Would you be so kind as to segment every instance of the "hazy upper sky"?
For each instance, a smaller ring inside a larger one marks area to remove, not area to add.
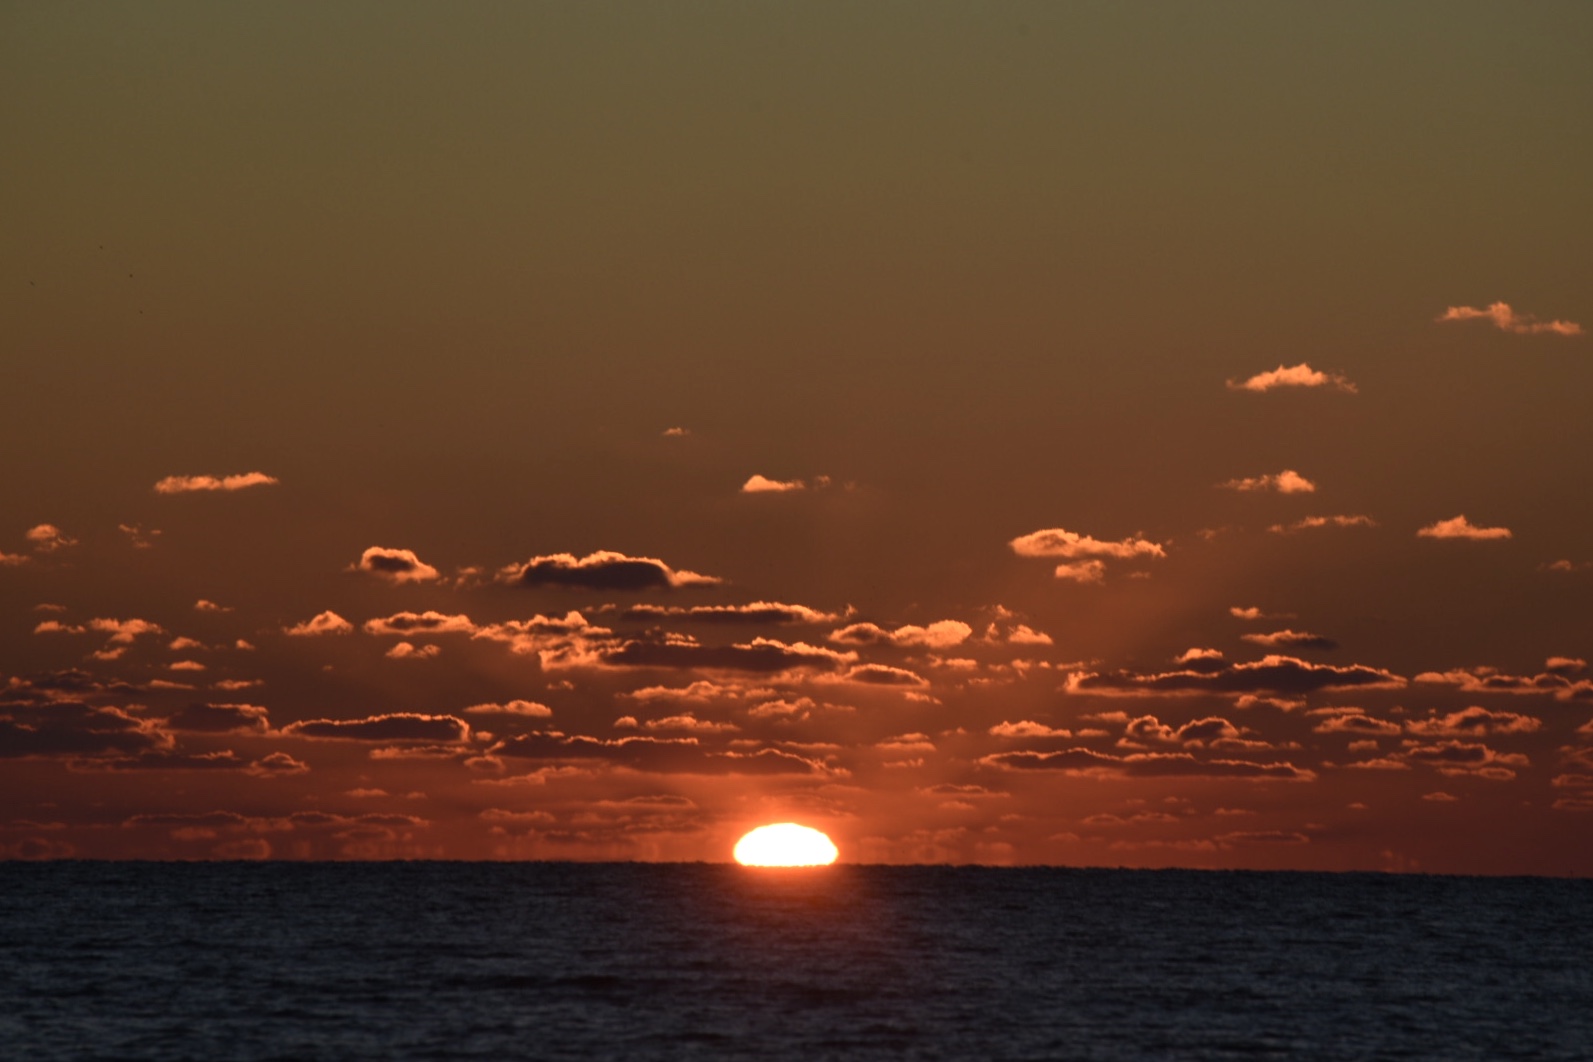
[[[845,859],[1593,873],[1593,337],[1593,9],[1582,3],[1106,4],[373,4],[4,4],[0,15],[0,365],[0,851],[11,855],[724,859],[745,828],[791,818],[829,831]]]

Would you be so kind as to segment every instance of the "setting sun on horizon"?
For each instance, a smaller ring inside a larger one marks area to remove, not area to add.
[[[740,865],[760,867],[805,867],[831,865],[838,857],[838,848],[828,836],[821,831],[794,823],[787,822],[760,826],[750,831],[739,840],[734,849],[734,857]]]

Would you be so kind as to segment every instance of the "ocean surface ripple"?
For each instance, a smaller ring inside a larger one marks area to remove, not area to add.
[[[0,863],[0,1056],[18,1059],[914,1059],[1593,1059],[1593,881],[1289,873],[837,866],[813,870],[765,870],[724,865],[387,863],[364,864]]]

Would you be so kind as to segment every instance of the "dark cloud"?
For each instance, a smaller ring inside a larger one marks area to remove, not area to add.
[[[462,742],[469,736],[468,724],[453,715],[427,715],[415,713],[393,713],[357,719],[341,720],[318,719],[292,723],[282,729],[284,733],[303,737],[368,741],[403,741]]]
[[[825,770],[821,763],[773,748],[765,748],[752,752],[709,750],[693,738],[660,738],[640,736],[607,740],[577,735],[571,736],[547,733],[535,733],[513,738],[494,749],[495,754],[506,757],[555,761],[592,760],[652,773],[676,773],[713,775],[736,774],[756,775],[821,773]]]
[[[831,671],[856,660],[856,653],[843,653],[798,642],[790,644],[771,639],[757,638],[750,643],[721,646],[705,646],[688,639],[672,639],[665,641],[630,641],[600,654],[601,662],[610,666],[678,669],[727,670],[769,674],[796,669],[813,669]]]
[[[1105,673],[1076,672],[1069,675],[1066,688],[1071,692],[1111,694],[1140,693],[1304,693],[1321,690],[1352,688],[1398,688],[1405,685],[1404,679],[1387,671],[1362,665],[1333,666],[1315,664],[1288,656],[1270,655],[1260,661],[1227,665],[1215,670],[1184,669],[1166,673],[1140,673],[1125,671]]]
[[[446,614],[430,610],[420,613],[409,611],[399,612],[387,617],[374,618],[365,622],[362,628],[367,633],[377,635],[409,636],[455,633],[475,634],[478,629],[469,616],[461,614]]]
[[[165,725],[170,730],[210,733],[241,731],[263,732],[270,729],[267,708],[245,704],[221,704],[193,703],[172,713],[167,719]]]
[[[436,568],[420,560],[416,553],[410,550],[372,546],[365,550],[357,563],[352,566],[352,570],[361,571],[395,583],[430,581],[439,578],[439,573]]]
[[[840,614],[823,612],[802,605],[763,601],[739,605],[679,607],[673,606],[637,605],[624,610],[619,617],[625,620],[654,620],[677,619],[700,623],[793,625],[798,624],[827,624],[837,620]]]
[[[876,685],[923,687],[929,684],[923,677],[909,670],[900,668],[877,664],[866,664],[849,669],[843,677],[848,681]]]
[[[1338,648],[1338,644],[1333,640],[1317,634],[1286,629],[1269,633],[1248,633],[1241,636],[1242,640],[1269,648],[1288,649],[1308,649],[1331,650]]]
[[[1188,753],[1138,753],[1116,756],[1083,748],[1073,748],[1049,753],[1018,751],[987,755],[979,762],[1012,770],[1053,770],[1076,774],[1094,774],[1139,777],[1194,776],[1259,780],[1307,781],[1315,778],[1314,773],[1285,762],[1265,763],[1226,759],[1200,760]]]
[[[62,702],[40,705],[13,702],[0,705],[0,758],[87,756],[110,754],[135,754],[164,747],[170,740],[148,723],[114,707],[94,707],[76,702]]]
[[[523,565],[512,566],[501,573],[501,578],[510,584],[531,587],[551,586],[614,591],[634,591],[717,585],[722,580],[688,571],[676,571],[659,559],[629,556],[614,551],[599,551],[579,559],[568,553],[534,557]]]

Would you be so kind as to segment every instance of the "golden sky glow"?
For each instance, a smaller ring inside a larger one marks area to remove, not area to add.
[[[836,838],[850,862],[951,862],[1593,873],[1593,609],[1593,275],[1591,8],[1585,4],[736,4],[467,6],[353,1],[330,5],[10,5],[0,17],[0,198],[0,394],[0,853],[14,856],[724,860],[748,823],[797,820]]]

